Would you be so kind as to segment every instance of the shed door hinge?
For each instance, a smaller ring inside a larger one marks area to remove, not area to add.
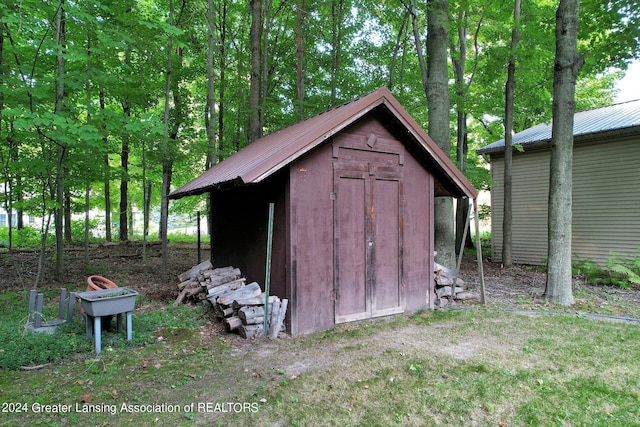
[[[337,198],[337,193],[335,192],[331,192],[330,195],[330,199],[332,200],[336,200]]]

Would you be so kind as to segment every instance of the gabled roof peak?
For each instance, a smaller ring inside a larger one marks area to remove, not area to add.
[[[342,104],[269,134],[255,141],[172,193],[169,197],[175,199],[191,195],[201,194],[227,184],[255,184],[262,181],[366,115],[376,111],[382,111],[409,135],[412,143],[429,156],[446,179],[452,192],[472,198],[476,196],[477,192],[452,163],[398,102],[387,88],[383,87],[368,94]]]

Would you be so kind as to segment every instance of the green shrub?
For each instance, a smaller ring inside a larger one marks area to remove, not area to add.
[[[604,269],[594,261],[589,259],[577,261],[573,263],[573,271],[574,275],[583,276],[587,284],[600,285],[613,285],[627,289],[631,288],[632,284],[640,284],[640,255],[632,255],[626,259],[611,250],[611,257],[606,261]],[[640,254],[640,246],[638,250]]]
[[[28,305],[26,296],[14,292],[0,293],[0,303],[4,308],[0,315],[0,370],[15,370],[22,366],[30,366],[52,362],[56,363],[74,354],[83,353],[90,353],[94,351],[94,341],[86,338],[84,321],[79,313],[75,313],[73,322],[68,325],[59,326],[54,334],[40,333],[32,333],[27,330]],[[172,327],[193,328],[211,321],[207,316],[206,306],[193,306],[185,305],[177,307],[155,304],[146,304],[142,295],[136,305],[137,309],[134,318],[133,340],[128,342],[124,333],[106,332],[102,334],[103,349],[109,347],[120,348],[128,346],[141,346],[155,341],[154,334],[159,328],[168,328]],[[57,300],[53,293],[49,298],[45,293],[45,304],[53,307],[45,307],[45,319],[55,318],[57,314]],[[115,330],[115,318],[112,325]]]
[[[12,229],[12,247],[31,248],[36,248],[40,246],[41,242],[41,235],[40,230],[30,226],[27,226],[21,229]],[[2,246],[9,247],[9,229],[5,226],[0,226],[0,242]],[[51,234],[48,235],[48,243],[53,243],[55,237]]]

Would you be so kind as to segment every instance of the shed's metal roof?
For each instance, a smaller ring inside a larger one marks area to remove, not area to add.
[[[635,100],[580,112],[574,114],[574,138],[578,139],[603,133],[625,131],[623,130],[633,131],[635,127],[640,133],[640,100]],[[539,124],[513,135],[512,143],[522,145],[525,149],[529,146],[548,143],[551,139],[552,122],[543,124]],[[504,138],[478,150],[479,154],[489,154],[504,151]]]
[[[477,192],[464,176],[398,102],[387,88],[381,88],[369,94],[277,131],[257,140],[213,167],[172,193],[169,197],[175,199],[191,195],[198,195],[227,184],[251,184],[258,183],[278,171],[343,129],[369,113],[382,114],[387,124],[403,134],[398,136],[408,140],[431,159],[444,185],[451,195],[476,198]]]

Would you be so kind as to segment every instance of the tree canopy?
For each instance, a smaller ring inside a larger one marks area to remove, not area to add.
[[[263,135],[385,85],[426,130],[428,106],[415,42],[427,41],[427,0],[380,2],[357,0],[332,0],[325,2],[269,0],[129,0],[26,0],[0,3],[0,156],[4,186],[3,207],[47,219],[54,212],[64,212],[66,224],[73,214],[95,209],[121,215],[113,223],[130,222],[132,210],[143,210],[145,188],[150,188],[152,210],[159,210],[163,170],[170,166],[169,185],[174,188],[193,178],[211,164],[230,155],[251,141],[250,116],[253,101],[258,103]],[[510,55],[511,32],[514,26],[512,5],[471,0],[449,1],[450,79],[451,109],[464,110],[468,145],[465,173],[477,187],[486,187],[488,177],[473,149],[503,137],[504,87]],[[578,47],[585,60],[576,88],[577,110],[612,103],[615,85],[629,61],[639,56],[640,6],[637,0],[582,1]],[[550,118],[553,81],[555,2],[547,0],[522,0],[516,59],[513,130],[518,131]],[[171,204],[171,212],[191,212],[204,200],[191,197]],[[257,7],[261,20],[257,44],[251,44],[252,7]],[[250,100],[251,73],[258,73],[259,97]],[[457,80],[452,65],[464,56]],[[452,154],[456,153],[456,132],[451,132]],[[452,113],[452,131],[458,127]]]

